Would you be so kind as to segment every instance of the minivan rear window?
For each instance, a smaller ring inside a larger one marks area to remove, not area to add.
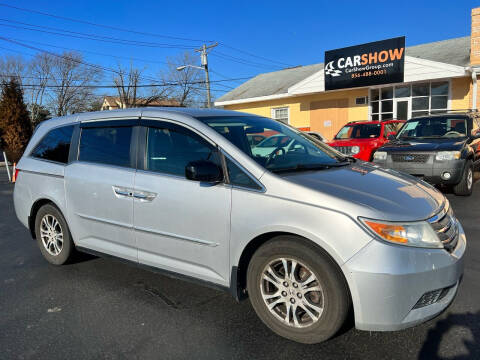
[[[45,135],[32,152],[30,156],[45,160],[52,161],[64,164],[68,163],[70,145],[74,127],[72,124],[68,126],[64,126],[53,129]]]
[[[105,127],[101,128],[82,128],[80,139],[79,153],[78,160],[81,161],[127,167],[131,167],[130,150],[130,145],[132,134],[132,127]]]

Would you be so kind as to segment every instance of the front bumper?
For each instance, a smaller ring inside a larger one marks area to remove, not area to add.
[[[400,162],[395,162],[391,160],[391,156],[388,156],[387,160],[383,161],[374,160],[375,163],[382,167],[391,169],[413,175],[421,178],[427,182],[434,185],[438,185],[442,184],[447,185],[454,185],[460,182],[463,174],[464,166],[464,160],[438,161],[433,160],[433,155],[428,162],[424,163]],[[448,180],[443,179],[441,176],[444,172],[449,172],[451,176]]]
[[[347,279],[350,289],[354,306],[356,328],[361,330],[384,331],[390,331],[404,329],[426,321],[436,316],[448,307],[455,297],[461,277],[463,273],[464,263],[463,259],[466,247],[466,239],[463,229],[459,223],[459,238],[456,248],[450,253],[442,249],[430,249],[418,248],[389,244],[374,240],[343,265],[342,269]],[[430,305],[417,308],[415,306],[425,293],[432,291],[447,288],[445,296]]]

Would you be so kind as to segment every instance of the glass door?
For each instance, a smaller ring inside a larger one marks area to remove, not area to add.
[[[398,98],[394,100],[394,118],[396,119],[403,120],[407,120],[410,118],[411,110],[411,102],[410,98]]]

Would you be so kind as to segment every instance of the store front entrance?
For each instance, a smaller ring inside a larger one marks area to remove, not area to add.
[[[411,108],[411,99],[409,98],[398,98],[394,100],[394,114],[393,118],[396,119],[403,120],[407,120],[410,118]]]

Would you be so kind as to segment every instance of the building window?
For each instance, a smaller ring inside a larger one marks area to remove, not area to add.
[[[283,122],[283,123],[288,124],[289,122],[289,108],[287,107],[283,107],[281,108],[272,108],[271,111],[271,117],[276,120]]]
[[[356,105],[365,105],[367,102],[367,97],[356,97],[355,102]]]
[[[370,114],[371,120],[386,120],[398,117],[400,104],[397,102],[401,102],[403,112],[408,114],[408,118],[425,115],[437,112],[443,112],[448,109],[449,81],[418,83],[407,85],[402,85],[371,89],[370,92]]]

